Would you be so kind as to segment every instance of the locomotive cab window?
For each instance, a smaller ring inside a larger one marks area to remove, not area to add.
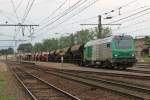
[[[110,43],[107,43],[107,48],[110,48]]]
[[[131,49],[132,47],[132,39],[131,38],[126,36],[127,37],[123,36],[125,37],[116,37],[115,40],[115,44],[117,49]]]

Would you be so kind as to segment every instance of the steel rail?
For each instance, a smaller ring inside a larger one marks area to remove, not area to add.
[[[65,79],[73,80],[74,81],[79,82],[93,86],[106,89],[111,90],[115,92],[118,92],[122,94],[134,97],[138,99],[144,99],[149,100],[150,98],[150,96],[144,93],[147,92],[150,94],[150,89],[143,87],[137,86],[129,84],[118,83],[113,81],[101,79],[94,79],[86,77],[80,76],[76,74],[69,74],[59,71],[62,69],[58,70],[58,73],[55,69],[55,73],[53,70],[53,72],[47,71],[49,70],[45,71],[43,71],[49,74],[55,75],[56,76],[61,77]],[[139,93],[134,93],[136,91]]]
[[[18,81],[19,81],[24,88],[33,100],[38,100],[32,93],[26,86],[23,82],[15,72],[13,69],[13,73]]]
[[[133,69],[129,69],[125,71],[130,72],[139,73],[146,74],[150,74],[150,71],[143,70]]]
[[[35,78],[48,85],[58,91],[66,95],[72,99],[75,100],[80,100],[78,97],[74,96],[71,94],[59,88],[58,88],[51,84],[35,76],[31,74],[28,74],[30,73],[23,71],[26,73],[29,75],[30,75]]]
[[[99,79],[94,79],[86,77],[75,75],[68,74],[64,73],[66,74],[65,76],[63,72],[62,74],[59,70],[59,72],[46,72],[52,74],[56,76],[62,77],[68,79],[69,79],[80,82],[84,83],[98,87],[99,87],[115,91],[115,92],[119,92],[123,94],[124,94],[138,98],[143,99],[150,100],[150,95],[149,97],[150,92],[150,89],[144,88],[145,87],[140,87],[132,85],[125,84],[121,83],[118,83],[106,80],[101,79],[97,80]],[[135,90],[137,90],[141,93],[136,94],[135,92],[134,94]],[[149,93],[148,95],[144,95],[145,92],[148,92]],[[124,91],[121,90],[123,87]],[[125,90],[130,89],[127,91]],[[105,85],[107,84],[108,86]],[[115,88],[113,87],[116,86]],[[116,88],[119,87],[118,89]],[[100,85],[101,84],[103,85]]]
[[[79,73],[86,73],[99,75],[108,76],[121,77],[126,78],[141,79],[150,80],[150,71],[144,71],[136,70],[138,71],[133,71],[130,69],[123,71],[121,72],[129,72],[130,73],[131,72],[133,74],[122,73],[112,72],[111,70],[109,73],[107,69],[106,71],[108,72],[101,72],[87,71],[76,70],[66,69],[60,69],[63,71],[70,71],[68,72],[73,71]],[[49,70],[59,70],[56,68],[48,68],[50,69],[46,69]],[[25,62],[22,63],[25,64],[29,64],[31,63]],[[40,66],[35,64],[36,63],[32,63],[36,65],[35,66],[41,67]],[[134,75],[138,73],[142,75],[140,75]],[[145,74],[143,75],[141,74]]]
[[[98,79],[100,78],[105,80],[110,80],[111,81],[119,83],[120,82],[124,84],[132,84],[133,86],[138,86],[138,87],[147,89],[148,88],[148,91],[150,91],[150,86],[145,86],[141,84],[132,83],[132,82],[126,82],[121,80],[114,80],[114,79],[110,79],[110,78],[104,78],[100,76],[107,76],[107,75],[97,75],[97,74],[94,74],[94,72],[91,73],[88,73],[86,72],[85,74],[84,72],[73,72],[73,71],[65,71],[65,70],[59,70],[59,73],[60,73],[60,71],[61,71],[61,73],[74,74],[74,75],[87,76],[87,77],[90,77],[95,79],[95,78],[98,78]],[[150,71],[146,71],[147,72],[147,74],[149,73],[150,74]],[[141,80],[143,81],[144,80],[144,75],[143,78]],[[134,77],[129,79],[134,79]],[[138,73],[137,71],[136,73]],[[146,80],[147,80],[147,77]],[[150,81],[150,78],[149,81]],[[42,70],[42,69],[41,69]],[[48,71],[48,70],[47,71]],[[56,71],[56,70],[55,70]],[[69,73],[68,72],[69,72]],[[108,76],[109,77],[109,76]],[[111,76],[110,76],[111,77]],[[138,76],[137,76],[138,77]],[[150,77],[150,76],[149,76]],[[124,77],[123,78],[124,78]],[[126,78],[126,77],[125,77]],[[139,78],[138,78],[139,79]]]
[[[150,92],[150,87],[142,86],[140,86],[135,84],[131,85],[133,84],[129,84],[125,82],[114,80],[102,78],[96,79],[98,78],[93,78],[93,76],[89,77],[90,76],[84,77],[86,76],[81,76],[82,74],[81,75],[77,74],[79,75],[75,74],[66,72],[59,72],[61,71],[57,72],[60,73],[70,75],[77,77],[84,78],[95,81],[99,81],[99,80],[107,83],[111,83],[117,85],[121,85],[119,86],[123,85],[121,86],[128,86],[126,87],[130,86],[132,89],[132,87],[138,89],[140,89],[144,91]]]
[[[75,96],[74,96],[71,94],[67,92],[62,90],[63,89],[60,89],[49,83],[31,74],[27,72],[22,70],[22,69],[19,68],[19,70],[20,70],[28,75],[29,75],[36,79],[49,86],[63,94],[66,95],[66,96],[71,98],[71,100],[81,100]],[[27,91],[33,99],[34,100],[38,100],[33,94],[26,86],[21,80],[18,75],[14,72],[14,73],[16,77],[23,86]]]
[[[140,79],[150,80],[150,75],[146,73],[138,73],[140,74],[142,75],[137,75],[139,74],[135,72],[133,73],[132,71],[131,74],[125,73],[119,73],[115,72],[115,73],[111,71],[110,72],[106,71],[108,72],[99,72],[87,71],[73,70],[64,70],[62,69],[60,70],[68,72],[75,71],[79,73],[85,73],[99,75],[107,76],[120,77],[127,78]],[[121,71],[124,72],[129,72],[127,71]],[[53,70],[57,70],[59,69],[55,69]],[[49,69],[51,69],[50,67]]]
[[[132,96],[139,99],[144,99],[149,100],[150,98],[150,96],[146,94],[142,94],[145,92],[148,92],[150,95],[150,90],[149,88],[139,87],[141,86],[136,86],[129,84],[125,84],[119,83],[112,81],[109,80],[108,82],[108,80],[100,79],[99,80],[86,77],[80,76],[76,74],[67,73],[65,72],[60,72],[63,70],[60,69],[56,70],[54,71],[56,72],[52,71],[54,72],[49,72],[53,70],[48,70],[44,71],[43,69],[43,71],[49,74],[51,74],[57,76],[62,77],[66,79],[72,80],[83,83],[94,86],[103,88],[111,90],[117,92],[131,96]],[[121,88],[125,88],[130,90],[129,93],[126,89],[125,92],[122,91],[118,89],[112,88],[111,89],[109,85],[120,86]],[[102,85],[103,86],[100,85],[101,84],[104,83],[108,85],[109,86],[104,86]],[[134,93],[133,90],[136,91],[138,91],[138,94]],[[96,82],[99,82],[101,83],[98,86],[98,83],[96,84]],[[31,67],[34,68],[36,67]],[[38,68],[39,70],[39,67]]]

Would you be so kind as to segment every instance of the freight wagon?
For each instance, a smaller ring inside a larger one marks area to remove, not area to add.
[[[125,68],[133,66],[136,61],[135,55],[134,52],[134,41],[132,37],[128,35],[124,35],[120,36],[121,35],[116,35],[114,36],[108,37],[103,39],[99,39],[90,41],[85,44],[77,44],[67,48],[64,48],[51,51],[48,53],[38,53],[33,55],[35,55],[34,59],[37,61],[44,61],[57,62],[61,62],[61,57],[63,53],[64,61],[64,62],[73,63],[80,64],[78,65],[85,66],[94,66],[112,68],[127,69]],[[27,54],[26,56],[28,56]]]

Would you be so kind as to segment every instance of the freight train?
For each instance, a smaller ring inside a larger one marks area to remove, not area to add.
[[[116,35],[114,36],[108,37],[103,39],[99,39],[90,41],[85,44],[78,44],[71,47],[60,49],[55,50],[45,53],[41,53],[29,54],[25,55],[26,60],[42,61],[57,62],[61,62],[61,56],[63,56],[65,64],[66,63],[75,63],[84,66],[99,66],[109,68],[125,69],[128,67],[132,67],[136,62],[136,58],[134,52],[134,40],[131,36],[127,35]]]

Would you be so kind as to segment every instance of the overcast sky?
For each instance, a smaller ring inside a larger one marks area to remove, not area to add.
[[[27,37],[30,35],[29,28],[25,27],[25,36],[22,36],[22,32],[18,30],[21,28],[15,27],[0,27],[0,40],[10,40],[14,39],[15,36],[17,38],[15,39],[29,40],[26,42],[31,42],[33,43],[42,41],[43,39],[68,35],[64,33],[73,33],[82,29],[91,28],[96,27],[94,26],[82,26],[79,24],[86,24],[90,23],[97,24],[98,22],[98,15],[102,15],[102,24],[106,24],[110,23],[117,24],[123,24],[120,26],[108,26],[112,28],[113,34],[117,34],[124,33],[129,34],[135,37],[135,36],[150,35],[150,8],[150,1],[148,0],[98,0],[96,1],[98,2],[92,3],[97,0],[93,0],[79,0],[81,1],[75,0],[35,0],[31,9],[24,22],[25,23],[22,23],[23,17],[34,0],[0,0],[0,24],[5,24],[6,20],[9,24],[16,24],[20,23],[25,24],[37,24],[41,25],[38,27],[34,27],[33,32],[36,37],[32,41]],[[16,44],[13,42],[4,42],[0,41],[0,46],[13,46]],[[104,18],[108,16],[112,16],[112,19],[106,19]],[[119,21],[117,20],[127,17],[130,16],[129,18]],[[71,9],[72,6],[78,2],[79,2],[75,7]],[[67,10],[65,9],[69,9],[68,12],[70,13],[62,13]],[[55,10],[63,4],[65,4],[60,8],[61,9]],[[103,13],[108,13],[106,12],[111,12],[106,15]],[[122,7],[120,10],[120,16],[119,13],[119,8]],[[140,11],[144,10],[147,9],[146,11],[141,12]],[[133,15],[135,14],[136,15],[131,17],[132,16],[129,15]],[[27,7],[28,3],[29,1],[29,7],[28,5]],[[137,12],[140,12],[140,13],[137,14]],[[55,33],[59,33],[60,34],[55,34]],[[25,43],[23,42],[18,42],[21,43]],[[114,12],[110,11],[114,10]],[[90,6],[91,5],[89,4],[94,4]],[[105,27],[107,26],[102,26]]]

